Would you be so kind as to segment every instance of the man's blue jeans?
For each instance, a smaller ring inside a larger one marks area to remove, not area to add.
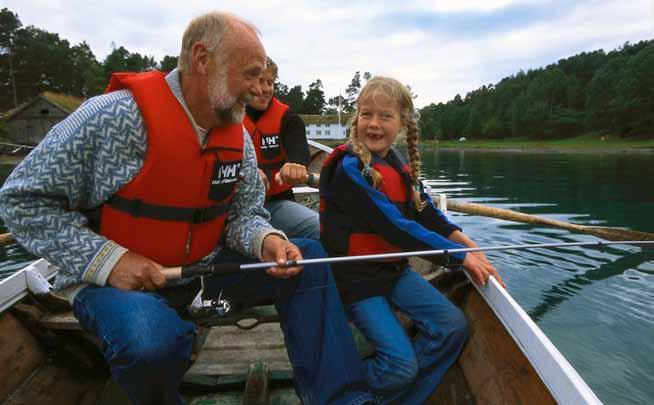
[[[389,295],[385,297],[377,296],[354,303],[348,307],[348,314],[351,320],[376,348],[376,354],[365,361],[364,366],[367,383],[383,404],[422,404],[436,388],[445,373],[457,358],[463,347],[466,337],[466,322],[462,313],[445,297],[419,275],[407,267],[398,279],[397,283]],[[398,309],[408,315],[414,322],[418,330],[418,334],[412,343],[392,310]]]
[[[320,240],[320,233],[319,214],[305,206],[296,202],[284,199],[280,200],[267,201],[264,206],[271,214],[270,224],[275,228],[284,231],[289,238],[304,238],[316,240]]]
[[[255,271],[213,279],[210,286],[225,288],[225,295],[237,299],[241,293],[246,295],[251,302],[273,300],[279,313],[289,356],[293,367],[297,393],[305,404],[360,404],[372,398],[366,387],[362,371],[362,364],[357,352],[330,269],[327,265],[305,266],[302,273],[288,280],[272,278],[263,271]],[[183,404],[178,391],[179,382],[189,365],[195,326],[179,317],[168,301],[159,294],[119,290],[111,287],[86,287],[74,299],[74,313],[84,328],[100,338],[114,379],[126,392],[133,404]],[[318,242],[300,239],[292,241],[301,249],[305,258],[320,257],[326,255]],[[243,263],[249,259],[224,253],[217,261],[240,259]]]

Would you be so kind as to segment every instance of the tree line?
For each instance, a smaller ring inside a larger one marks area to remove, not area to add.
[[[519,72],[494,84],[487,85],[470,92],[463,99],[459,94],[446,103],[431,104],[421,109],[421,125],[423,139],[457,139],[461,137],[480,139],[493,139],[515,137],[542,139],[564,138],[592,132],[629,137],[654,135],[654,40],[646,40],[633,44],[625,43],[622,47],[607,53],[603,50],[584,53],[560,60],[556,63],[543,68]]]
[[[114,43],[112,51],[102,62],[98,61],[86,42],[74,45],[56,34],[31,26],[23,27],[18,15],[5,8],[0,11],[0,111],[5,111],[31,99],[45,91],[52,91],[85,98],[101,94],[105,88],[112,72],[123,71],[145,71],[155,69],[170,70],[177,65],[177,57],[167,56],[160,61],[155,61],[153,57],[130,52],[122,46],[116,47]]]
[[[140,72],[156,69],[168,72],[177,66],[178,56],[165,56],[158,62],[153,57],[129,51],[125,47],[112,44],[112,50],[103,61],[98,61],[86,42],[74,45],[56,34],[31,26],[23,27],[18,15],[5,7],[0,12],[0,111],[6,111],[30,100],[44,91],[51,91],[86,98],[101,94],[104,90],[112,73],[126,71]],[[366,72],[362,76],[357,71],[351,83],[345,90],[345,96],[337,96],[326,100],[321,79],[316,79],[305,92],[300,85],[289,86],[277,81],[276,86],[276,95],[300,114],[313,114],[336,113],[340,101],[341,111],[346,113],[351,112],[362,81],[370,78],[370,73]]]
[[[654,62],[654,39],[623,46],[607,53],[603,50],[575,55],[543,68],[519,72],[494,84],[487,85],[444,103],[432,104],[420,109],[423,139],[456,139],[460,137],[491,139],[511,137],[546,138],[567,137],[593,131],[629,136],[654,135]],[[73,45],[58,35],[32,26],[23,27],[18,15],[4,7],[0,12],[0,111],[11,109],[47,90],[85,98],[101,94],[113,72],[124,71],[172,70],[177,64],[177,56],[165,56],[158,62],[151,56],[140,54],[112,44],[112,50],[102,62],[98,61],[86,42]],[[352,113],[359,90],[372,75],[368,72],[356,71],[348,86],[338,95],[326,99],[321,79],[315,79],[305,92],[301,85],[290,86],[276,81],[276,96],[300,114],[335,114],[340,105],[342,113]]]

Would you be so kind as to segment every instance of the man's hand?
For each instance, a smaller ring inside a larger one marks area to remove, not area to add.
[[[260,176],[264,185],[265,192],[266,190],[267,192],[270,187],[270,184],[268,179],[265,173],[260,169],[258,169],[259,176]]]
[[[161,272],[162,266],[134,252],[127,251],[116,264],[112,270],[108,278],[107,283],[112,286],[124,290],[142,290],[153,291],[166,285],[166,280],[164,276]]]
[[[292,163],[288,162],[283,165],[279,172],[275,174],[275,180],[278,185],[282,185],[283,183],[287,183],[295,186],[296,185],[306,183],[308,176],[306,167],[300,164]]]
[[[505,284],[495,268],[486,258],[484,254],[482,258],[480,258],[479,252],[472,253],[470,252],[466,254],[463,265],[476,283],[480,285],[485,285],[492,274],[502,287],[506,288]]]
[[[262,258],[264,262],[273,261],[279,264],[283,264],[288,260],[302,260],[302,256],[298,247],[276,234],[269,234],[264,240],[262,250]],[[272,267],[266,270],[269,275],[276,278],[288,278],[298,274],[302,271],[302,266],[283,268],[277,267]]]

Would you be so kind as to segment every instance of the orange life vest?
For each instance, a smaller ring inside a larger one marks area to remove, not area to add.
[[[101,209],[99,233],[131,250],[166,266],[178,266],[195,262],[210,253],[222,240],[228,209],[235,193],[243,156],[243,125],[235,124],[210,131],[204,149],[200,144],[194,127],[167,84],[163,73],[154,71],[145,73],[120,73],[112,75],[107,92],[123,89],[131,90],[144,120],[147,131],[147,151],[142,168],[136,177],[120,189]]]
[[[273,97],[268,108],[257,121],[255,124],[247,115],[244,120],[244,124],[252,139],[256,150],[257,159],[259,168],[264,171],[268,179],[270,186],[266,194],[267,198],[287,191],[292,189],[292,185],[285,183],[278,185],[274,178],[284,164],[288,162],[288,157],[281,142],[280,131],[282,118],[290,106],[282,103]]]

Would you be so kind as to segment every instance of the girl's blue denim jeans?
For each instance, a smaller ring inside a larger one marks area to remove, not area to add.
[[[362,371],[362,363],[357,352],[330,269],[327,265],[309,265],[297,276],[287,280],[272,278],[263,271],[254,271],[212,280],[211,286],[225,289],[225,294],[236,299],[241,294],[246,294],[246,301],[274,301],[280,316],[288,353],[293,367],[297,393],[305,404],[360,404],[372,398],[366,386]],[[90,286],[79,292],[73,302],[74,312],[82,326],[101,340],[105,357],[111,369],[112,377],[127,394],[132,404],[183,404],[178,388],[183,375],[189,366],[193,340],[196,328],[194,324],[180,318],[176,311],[162,295],[155,293],[119,290],[111,287],[98,287]],[[317,241],[299,239],[293,241],[302,251],[304,258],[324,257],[325,253]],[[217,261],[253,261],[225,251]]]
[[[466,339],[466,322],[462,312],[437,290],[409,267],[403,271],[391,293],[386,297],[376,296],[351,304],[347,311],[350,318],[358,328],[370,341],[376,349],[376,354],[365,360],[364,366],[366,381],[383,404],[422,404],[434,391],[447,370],[456,360],[462,349]],[[418,334],[412,341],[407,335],[393,311],[398,309],[412,319],[418,330]]]

